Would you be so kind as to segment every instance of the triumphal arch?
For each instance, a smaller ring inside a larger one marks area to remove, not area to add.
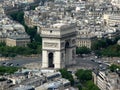
[[[50,25],[44,27],[43,26],[41,31],[42,41],[42,68],[54,68],[56,69],[63,68],[65,67],[76,63],[75,60],[76,62],[75,58],[76,54],[76,25],[75,23],[61,22],[63,23],[58,23]]]

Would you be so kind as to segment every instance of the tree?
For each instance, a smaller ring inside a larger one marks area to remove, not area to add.
[[[102,55],[100,50],[96,50],[94,51],[95,55],[99,57],[99,56],[103,56]]]
[[[91,52],[90,49],[84,46],[85,47],[77,47],[76,50],[76,54],[89,54]]]
[[[34,38],[36,42],[40,42],[42,45],[41,41],[42,43],[42,39],[39,34],[36,34],[34,37]]]
[[[10,16],[11,16],[13,20],[20,22],[22,25],[24,22],[24,12],[22,11],[16,11],[18,12],[11,13]]]
[[[114,64],[113,64],[108,68],[113,72],[115,72],[118,68],[120,71],[120,66],[118,66]]]
[[[104,40],[100,39],[102,40],[97,40],[92,43],[92,48],[91,46],[92,50],[99,50],[107,46],[107,44],[105,40],[103,39]]]
[[[33,43],[29,43],[28,46],[29,48],[33,49],[37,49],[38,47],[37,43],[35,42],[31,42]]]
[[[77,70],[77,72],[75,74],[80,82],[85,82],[92,79],[92,72],[90,70],[86,70],[81,69]]]
[[[115,45],[120,38],[120,36],[116,36],[113,40],[113,41]]]
[[[38,45],[38,47],[36,51],[38,52],[36,53],[42,53],[42,45]]]
[[[2,46],[6,46],[6,43],[4,42],[0,42],[0,48]]]
[[[94,81],[89,80],[91,81],[88,81],[86,82],[86,86],[88,90],[101,90],[92,82]]]
[[[74,81],[73,76],[66,70],[68,69],[61,69],[59,70],[63,78],[68,79],[71,83],[71,85],[74,85]]]
[[[116,45],[112,45],[102,50],[101,49],[101,53],[103,56],[114,57],[120,57],[120,45],[114,44]]]
[[[77,86],[79,90],[82,90],[82,87],[79,83]]]
[[[16,67],[10,67],[0,66],[0,75],[4,75],[5,73],[10,74],[14,73],[15,72],[20,68]]]

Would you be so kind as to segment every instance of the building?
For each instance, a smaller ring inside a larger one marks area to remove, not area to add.
[[[106,25],[112,26],[119,25],[120,25],[120,14],[116,14],[112,13],[114,14],[104,14],[103,18]]]
[[[13,89],[14,90],[35,90],[34,87],[30,86],[28,86],[20,85],[20,86]]]
[[[6,39],[6,45],[11,46],[27,46],[28,43],[30,43],[30,38],[31,37],[22,35],[20,36],[11,36]]]
[[[76,41],[77,47],[84,47],[91,48],[92,44],[93,40],[94,42],[94,37],[90,37],[92,38],[77,38],[77,43]]]
[[[92,72],[93,78],[94,78],[94,82],[100,89],[101,90],[120,90],[120,75],[118,73],[114,72],[106,71],[107,70],[104,70],[100,71],[96,71]]]
[[[45,68],[63,68],[69,65],[75,64],[76,46],[76,25],[75,23],[67,22],[60,22],[62,23],[58,23],[51,25],[50,25],[43,27],[41,32],[42,40],[42,67]]]
[[[92,43],[96,38],[96,36],[91,34],[90,30],[89,29],[87,30],[88,29],[84,29],[82,30],[78,30],[77,38],[76,42],[77,41],[76,43],[77,47],[83,47],[84,46],[88,48],[91,48],[92,44]]]
[[[58,80],[45,83],[44,84],[40,86],[35,88],[35,90],[63,90],[71,88],[70,87],[70,81],[62,78],[63,79],[58,79]]]
[[[4,77],[0,76],[0,90],[7,90],[7,88],[9,88],[12,84],[12,82],[10,80],[3,76]]]
[[[112,5],[116,6],[120,8],[120,0],[111,0]]]

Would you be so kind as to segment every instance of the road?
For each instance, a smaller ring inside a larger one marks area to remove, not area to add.
[[[106,68],[109,66],[105,64],[104,64],[101,59],[98,59],[94,58],[91,56],[87,57],[83,57],[85,58],[77,57],[76,60],[76,65],[69,68],[73,70],[74,69],[89,69],[102,68]],[[92,59],[90,58],[92,57]]]
[[[4,63],[13,63],[13,64],[15,67],[18,63],[19,65],[20,66],[24,66],[22,65],[28,64],[34,62],[42,63],[41,62],[41,58],[39,57],[34,58],[28,57],[22,58],[24,57],[19,58],[21,57],[18,57],[11,60],[1,61],[0,60],[0,65],[2,65]]]
[[[78,68],[82,68],[85,69],[83,68],[87,69],[91,69],[96,68],[100,66],[104,67],[108,67],[104,64],[101,64],[97,62],[95,62],[99,60],[94,58],[95,61],[91,61],[91,56],[89,57],[83,57],[85,58],[77,57],[76,60],[76,65],[74,67],[78,69]],[[42,60],[41,57],[31,58],[32,57],[21,58],[23,57],[19,57],[12,60],[2,61],[0,61],[0,65],[1,65],[6,62],[9,63],[13,63],[13,66],[17,66],[15,65],[19,64],[19,66],[24,66],[26,64],[33,63],[38,62],[36,63],[41,63]],[[73,68],[73,66],[68,66],[71,68]]]

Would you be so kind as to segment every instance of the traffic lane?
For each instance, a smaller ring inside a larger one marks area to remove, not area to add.
[[[89,60],[86,58],[76,58],[77,65],[78,64],[83,63],[95,65],[95,66],[100,65],[96,62],[92,62],[94,61]]]
[[[88,58],[76,58],[76,65],[78,66],[88,68],[86,67],[91,68],[107,68],[109,66],[103,63],[96,62],[92,61]],[[96,59],[95,58],[95,60],[96,60]]]
[[[41,63],[41,59],[39,58],[21,58],[23,59],[18,58],[18,59],[9,60],[5,61],[0,61],[0,65],[2,65],[4,63],[8,64],[11,63],[14,65],[12,66],[17,66],[17,64],[20,66],[22,66],[26,64],[33,63],[31,62],[36,62]]]

